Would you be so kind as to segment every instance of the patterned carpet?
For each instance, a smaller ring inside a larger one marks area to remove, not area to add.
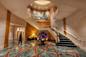
[[[82,51],[78,48],[71,48],[60,46],[57,47],[54,43],[48,42],[50,43],[46,43],[46,45],[40,45],[40,46],[35,44],[38,44],[36,43],[31,42],[30,44],[25,44],[18,46],[16,46],[12,48],[4,48],[4,49],[0,51],[0,57],[86,57],[85,53],[86,54],[85,52],[80,52],[79,54],[79,51]]]

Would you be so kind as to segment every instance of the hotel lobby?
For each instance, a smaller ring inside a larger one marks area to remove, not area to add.
[[[86,9],[85,4],[86,6],[86,1],[84,0],[0,0],[0,57],[86,57],[86,18]]]

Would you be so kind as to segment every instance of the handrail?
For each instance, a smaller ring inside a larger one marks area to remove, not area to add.
[[[66,31],[67,35],[64,34],[60,32],[55,28],[50,28],[54,30],[52,31],[54,31],[63,35],[68,38],[69,38],[68,35],[72,37],[72,39],[73,39],[79,43],[79,44],[76,45],[85,46],[86,45],[86,41],[78,39],[81,37],[76,37],[71,34],[67,32]]]
[[[79,38],[81,37],[75,37],[71,34],[67,32],[66,33],[68,34],[75,38],[75,39],[80,41],[84,41],[85,40],[80,40]],[[78,38],[79,39],[77,39],[77,38]],[[85,42],[86,42],[86,41],[85,41]]]
[[[69,33],[67,31],[66,33],[73,37],[73,39],[77,40],[79,42],[80,45],[80,42],[82,46],[85,46],[86,45],[86,41],[82,40],[81,40],[77,37],[75,37]],[[77,38],[78,38],[79,39],[77,39]]]

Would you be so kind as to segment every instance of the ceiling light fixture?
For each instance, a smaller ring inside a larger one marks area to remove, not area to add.
[[[40,5],[47,5],[51,3],[51,1],[47,0],[37,0],[33,2]]]
[[[48,0],[36,0],[34,1],[30,4],[28,6],[28,10],[27,8],[29,16],[29,17],[37,19],[41,19],[41,20],[50,18],[51,13],[54,13],[58,10],[57,7],[52,1]]]

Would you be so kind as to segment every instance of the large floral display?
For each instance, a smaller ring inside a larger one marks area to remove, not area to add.
[[[39,36],[39,40],[44,41],[48,39],[48,34],[45,32],[40,32],[38,38]]]

